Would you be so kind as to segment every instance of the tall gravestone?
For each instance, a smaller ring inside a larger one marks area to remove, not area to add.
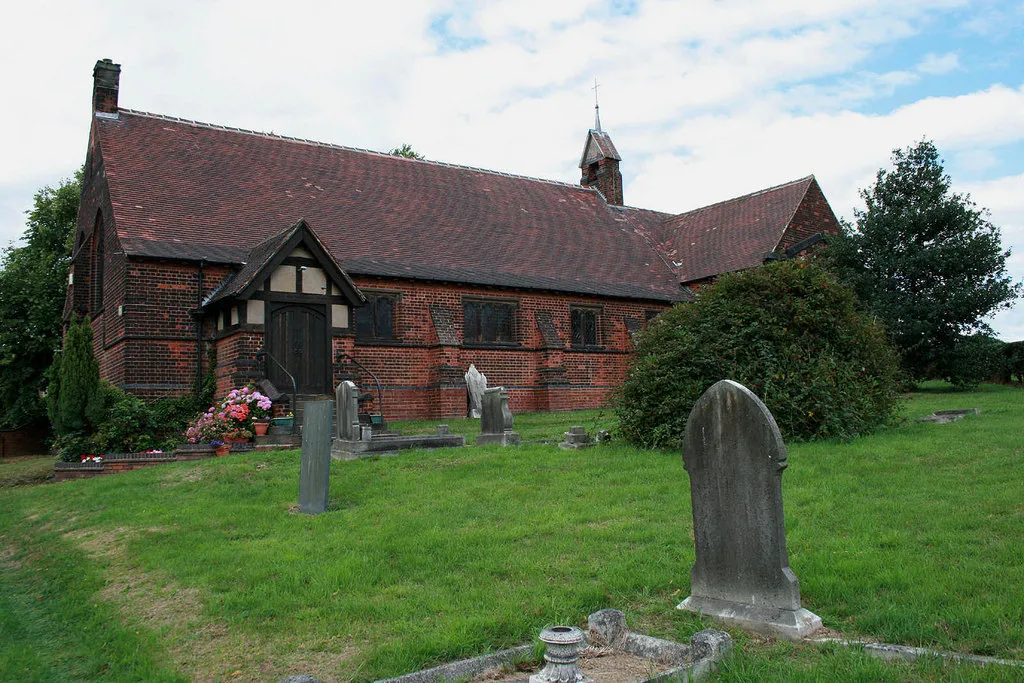
[[[751,630],[797,640],[821,627],[821,619],[800,606],[799,581],[788,565],[782,499],[781,475],[787,464],[787,452],[775,420],[764,404],[748,388],[729,380],[722,380],[706,391],[694,405],[687,422],[683,444],[683,460],[690,479],[696,559],[691,572],[691,593],[678,608],[696,612]]]
[[[329,471],[331,459],[331,421],[334,405],[332,401],[306,402],[303,421],[299,491],[299,511],[308,514],[318,514],[325,511],[328,503],[329,481]]]
[[[476,441],[477,445],[499,444],[503,446],[520,444],[521,440],[519,435],[513,432],[513,416],[509,407],[509,398],[507,390],[503,387],[493,387],[485,389],[482,401],[481,428],[481,434]]]
[[[339,439],[349,441],[358,441],[360,437],[360,428],[358,414],[358,389],[352,381],[342,381],[336,390],[336,435]]]
[[[484,392],[487,387],[487,382],[486,377],[475,368],[475,365],[471,364],[465,376],[469,399],[469,418],[480,418],[482,413],[482,401]]]

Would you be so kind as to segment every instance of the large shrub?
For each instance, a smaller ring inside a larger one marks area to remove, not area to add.
[[[992,336],[985,334],[964,335],[956,340],[952,350],[946,357],[941,365],[943,377],[952,384],[955,390],[966,390],[975,389],[983,381],[1009,382],[1009,362],[1004,350],[1006,343]]]
[[[625,438],[643,447],[678,447],[692,406],[705,390],[721,379],[732,379],[745,385],[766,403],[786,439],[847,438],[870,431],[891,419],[897,404],[897,358],[882,329],[856,311],[854,295],[826,271],[807,261],[786,261],[724,276],[700,294],[695,303],[677,305],[654,320],[648,330],[638,334],[636,359],[619,396],[617,410]]]

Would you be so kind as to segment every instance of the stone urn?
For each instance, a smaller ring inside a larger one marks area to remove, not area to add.
[[[578,659],[581,651],[586,645],[585,635],[579,628],[568,626],[553,626],[543,630],[539,638],[547,646],[544,658],[546,663],[543,669],[529,678],[530,683],[592,683],[578,667]]]

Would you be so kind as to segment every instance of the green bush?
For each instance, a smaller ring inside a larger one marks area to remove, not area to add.
[[[185,396],[160,399],[150,404],[150,408],[152,416],[152,427],[156,441],[166,448],[183,441],[183,435],[186,429],[209,404],[193,396]]]
[[[179,397],[160,399],[149,403],[104,381],[99,392],[102,397],[104,415],[97,429],[95,439],[98,449],[103,452],[140,452],[153,449],[167,450],[183,440],[182,436],[186,427],[199,411],[196,397]]]
[[[784,261],[721,277],[716,284],[703,291],[694,303],[678,305],[656,318],[648,329],[638,335],[635,360],[616,402],[623,436],[642,447],[678,447],[692,406],[703,392],[719,380],[728,378],[743,384],[766,402],[786,439],[849,438],[872,430],[892,419],[898,402],[897,383],[898,360],[882,329],[857,312],[852,293],[827,272],[810,262]]]
[[[984,333],[960,337],[955,343],[951,351],[944,360],[944,378],[953,385],[954,390],[968,390],[976,388],[982,381],[1009,381],[1009,360],[1004,352],[1005,342]]]
[[[153,449],[155,444],[152,409],[139,398],[108,384],[109,397],[114,399],[107,407],[105,417],[98,427],[96,435],[97,444],[104,453],[119,452],[132,453]]]
[[[83,432],[70,432],[55,437],[52,444],[52,450],[59,460],[66,462],[79,462],[82,455],[91,454],[99,454],[103,452],[94,437]]]

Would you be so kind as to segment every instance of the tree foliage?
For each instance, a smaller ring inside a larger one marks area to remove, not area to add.
[[[855,211],[856,226],[844,225],[844,234],[830,246],[828,257],[865,306],[883,322],[905,368],[915,379],[942,377],[959,340],[968,334],[991,331],[982,318],[1009,305],[1019,294],[1019,288],[1007,275],[1005,265],[1010,252],[1002,249],[999,229],[987,220],[987,211],[978,209],[968,196],[951,192],[951,181],[934,144],[925,140],[906,150],[893,150],[891,170],[879,169],[873,186],[860,192],[867,209]]]
[[[744,384],[764,401],[787,439],[848,438],[871,430],[891,419],[897,404],[896,380],[897,358],[880,328],[856,311],[854,295],[831,274],[812,263],[786,261],[723,276],[691,304],[681,304],[659,315],[638,338],[634,363],[619,396],[617,410],[626,439],[643,447],[678,447],[691,408],[702,393],[719,380],[727,378]]]
[[[394,148],[389,151],[389,155],[421,160],[425,159],[424,155],[418,153],[409,143],[404,143],[400,146]]]
[[[60,345],[63,306],[70,262],[70,255],[79,204],[81,172],[74,179],[64,180],[55,188],[45,187],[36,192],[33,210],[28,212],[27,226],[20,243],[8,246],[0,259],[0,426],[14,427],[45,418],[45,409],[41,396],[47,385],[47,372]]]

